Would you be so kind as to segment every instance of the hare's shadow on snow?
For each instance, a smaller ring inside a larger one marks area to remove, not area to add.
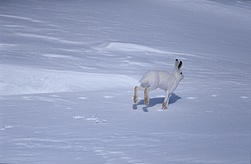
[[[148,112],[148,108],[147,110],[148,107],[152,107],[158,104],[162,104],[164,100],[165,97],[158,97],[156,98],[150,98],[149,101],[149,105],[147,106],[145,106],[144,101],[143,99],[138,102],[137,104],[133,104],[132,109],[136,110],[138,107],[138,105],[144,105],[144,107],[142,107],[142,109],[144,112]],[[172,93],[169,100],[169,105],[174,103],[180,99],[182,98],[180,97],[174,93]]]

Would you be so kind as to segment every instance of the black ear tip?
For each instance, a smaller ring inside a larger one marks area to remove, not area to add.
[[[178,65],[178,69],[180,69],[182,65],[182,61],[180,61]]]

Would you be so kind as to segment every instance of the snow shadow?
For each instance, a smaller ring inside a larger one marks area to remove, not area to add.
[[[132,109],[134,110],[138,109],[138,105],[144,105],[144,107],[142,107],[142,109],[144,112],[148,112],[148,108],[151,107],[152,107],[158,104],[162,104],[164,100],[165,97],[159,97],[155,98],[150,98],[149,101],[149,105],[147,106],[145,106],[144,101],[144,99],[140,100],[137,104],[133,104]],[[182,98],[174,93],[172,93],[170,98],[169,101],[169,105],[174,103],[180,99]]]

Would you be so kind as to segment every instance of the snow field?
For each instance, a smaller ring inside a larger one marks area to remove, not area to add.
[[[250,44],[251,10],[249,1],[212,1],[208,0],[184,1],[141,1],[71,1],[62,3],[56,0],[50,1],[29,1],[4,1],[0,2],[0,125],[0,163],[104,163],[108,164],[127,163],[170,163],[174,164],[215,163],[233,164],[240,163],[250,163],[250,67]],[[139,93],[139,104],[132,104],[133,89],[144,72],[150,70],[163,70],[172,71],[176,57],[184,62],[182,70],[185,76],[172,96],[168,110],[162,111],[161,106],[165,92],[161,90],[150,92],[150,104],[146,108],[143,102],[143,93]]]

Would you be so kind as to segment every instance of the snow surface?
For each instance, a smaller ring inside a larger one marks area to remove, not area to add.
[[[48,0],[11,1],[0,1],[0,136],[0,163],[22,163],[26,164],[43,163],[104,163],[108,164],[133,163],[156,164],[154,163],[189,164],[200,163],[249,164],[250,160],[251,88],[250,84],[251,40],[251,1],[233,0],[139,0],[117,1],[112,0],[100,1],[76,0],[68,1]],[[164,111],[160,107],[164,98],[164,91],[158,90],[150,92],[150,103],[148,107],[144,106],[142,92],[138,105],[132,104],[133,89],[143,73],[149,70],[173,70],[175,58],[183,60],[183,73],[185,77],[171,97],[169,109]]]

